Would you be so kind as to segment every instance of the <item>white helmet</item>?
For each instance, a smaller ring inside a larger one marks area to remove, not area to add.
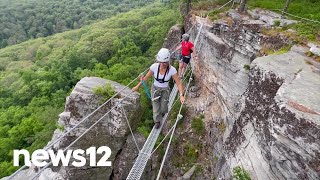
[[[166,48],[161,48],[157,54],[156,56],[156,60],[159,62],[169,62],[170,60],[170,55],[171,57],[170,51]]]

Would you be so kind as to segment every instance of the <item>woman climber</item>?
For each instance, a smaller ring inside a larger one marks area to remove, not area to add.
[[[182,41],[180,45],[176,48],[176,51],[180,49],[181,47],[181,56],[179,64],[179,69],[178,74],[180,78],[182,78],[185,70],[186,70],[187,63],[188,64],[189,64],[191,57],[191,53],[193,53],[195,58],[196,57],[197,57],[194,49],[194,45],[193,43],[189,41],[190,37],[189,34],[183,34],[182,37]]]
[[[139,84],[135,86],[132,90],[137,91],[139,87],[140,87],[142,83],[141,81],[147,81],[153,74],[154,82],[151,89],[152,97],[153,115],[153,119],[155,123],[155,128],[158,129],[161,124],[161,120],[168,111],[168,105],[170,92],[169,81],[172,77],[176,83],[180,94],[180,101],[182,105],[185,99],[183,95],[183,87],[177,74],[177,70],[172,66],[170,64],[170,57],[171,55],[169,50],[165,48],[161,48],[156,57],[157,63],[152,64],[148,72],[145,77],[141,77]]]

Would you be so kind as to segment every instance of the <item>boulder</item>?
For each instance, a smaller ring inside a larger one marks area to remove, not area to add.
[[[192,165],[192,168],[186,172],[183,176],[178,178],[178,180],[190,180],[196,168],[195,164],[193,167]]]
[[[77,142],[69,149],[86,149],[92,147],[108,146],[112,152],[108,160],[109,161],[114,162],[118,157],[119,152],[121,152],[130,132],[126,119],[127,116],[131,125],[134,129],[139,117],[137,112],[140,110],[139,97],[137,93],[130,93],[132,89],[126,88],[118,83],[104,79],[95,77],[85,77],[79,81],[67,99],[65,110],[60,116],[59,122],[61,122],[64,127],[65,131],[70,129],[89,114],[96,110],[103,101],[104,100],[92,91],[97,87],[106,85],[108,83],[118,92],[124,89],[119,95],[107,103],[103,103],[100,109],[93,114],[77,128],[73,131],[53,149],[63,149],[95,123],[100,120],[100,121]],[[104,179],[111,176],[114,166],[108,167],[92,167],[87,163],[85,167],[78,168],[70,166],[66,167],[60,167],[59,172],[65,173],[69,179],[80,179],[86,177],[86,179]],[[97,159],[101,159],[101,155],[97,155]],[[87,162],[89,161],[89,156],[86,156]],[[132,154],[131,154],[131,156],[137,156]]]
[[[131,89],[112,81],[96,77],[85,77],[78,82],[69,96],[66,101],[65,111],[60,114],[58,122],[61,127],[65,130],[57,129],[54,133],[52,139],[48,144],[54,142],[66,132],[82,121],[82,123],[53,146],[51,149],[55,151],[66,148],[81,135],[84,134],[78,141],[69,148],[70,150],[79,149],[85,150],[91,147],[96,147],[97,149],[102,146],[108,146],[111,150],[111,155],[108,160],[112,162],[112,167],[93,167],[89,165],[89,155],[84,155],[87,161],[84,167],[65,166],[51,167],[46,169],[40,174],[39,179],[54,180],[66,179],[71,180],[84,179],[88,180],[109,179],[114,176],[113,172],[121,172],[119,177],[124,178],[129,171],[135,158],[138,154],[138,151],[134,151],[134,147],[132,139],[126,119],[127,117],[131,126],[135,130],[139,116],[140,106],[138,92],[131,93]],[[104,98],[97,95],[92,91],[97,87],[106,85],[108,82],[116,92],[120,92],[120,94],[106,103]],[[17,180],[21,180],[33,176],[36,172],[33,167],[21,172],[12,179]],[[144,141],[142,136],[136,133],[138,143],[141,148]],[[147,180],[152,172],[149,164],[149,173],[144,176]],[[97,160],[98,162],[103,154],[97,154]],[[75,160],[71,158],[70,162]],[[89,118],[85,118],[90,114]],[[92,129],[88,130],[92,125]]]
[[[310,48],[310,52],[311,52],[315,55],[320,56],[320,47],[318,46],[313,46]]]
[[[240,21],[242,19],[241,16],[236,10],[232,9],[228,11],[227,14],[229,16],[234,20],[236,21]]]

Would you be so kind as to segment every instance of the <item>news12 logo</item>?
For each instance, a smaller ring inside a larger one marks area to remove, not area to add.
[[[29,167],[33,164],[36,166],[41,167],[45,166],[51,161],[53,166],[59,166],[59,162],[61,161],[62,166],[69,166],[71,156],[74,160],[70,163],[76,167],[82,167],[86,165],[86,160],[85,155],[89,155],[89,164],[91,167],[104,166],[112,166],[112,161],[107,161],[111,154],[111,149],[107,146],[102,146],[97,149],[94,147],[89,148],[85,151],[81,149],[71,150],[67,150],[65,155],[63,150],[58,150],[56,155],[53,150],[47,150],[40,149],[33,152],[31,156],[31,161],[30,158],[30,154],[27,150],[21,149],[23,150],[14,150],[14,166],[19,166],[19,156],[24,154],[24,164]],[[96,159],[96,154],[104,154],[97,163]]]

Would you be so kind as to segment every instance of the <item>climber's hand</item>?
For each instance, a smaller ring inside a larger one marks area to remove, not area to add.
[[[133,87],[132,90],[133,91],[137,91],[139,88],[138,84],[137,86]]]
[[[182,105],[185,101],[185,99],[183,95],[181,96],[180,97],[180,101]]]

